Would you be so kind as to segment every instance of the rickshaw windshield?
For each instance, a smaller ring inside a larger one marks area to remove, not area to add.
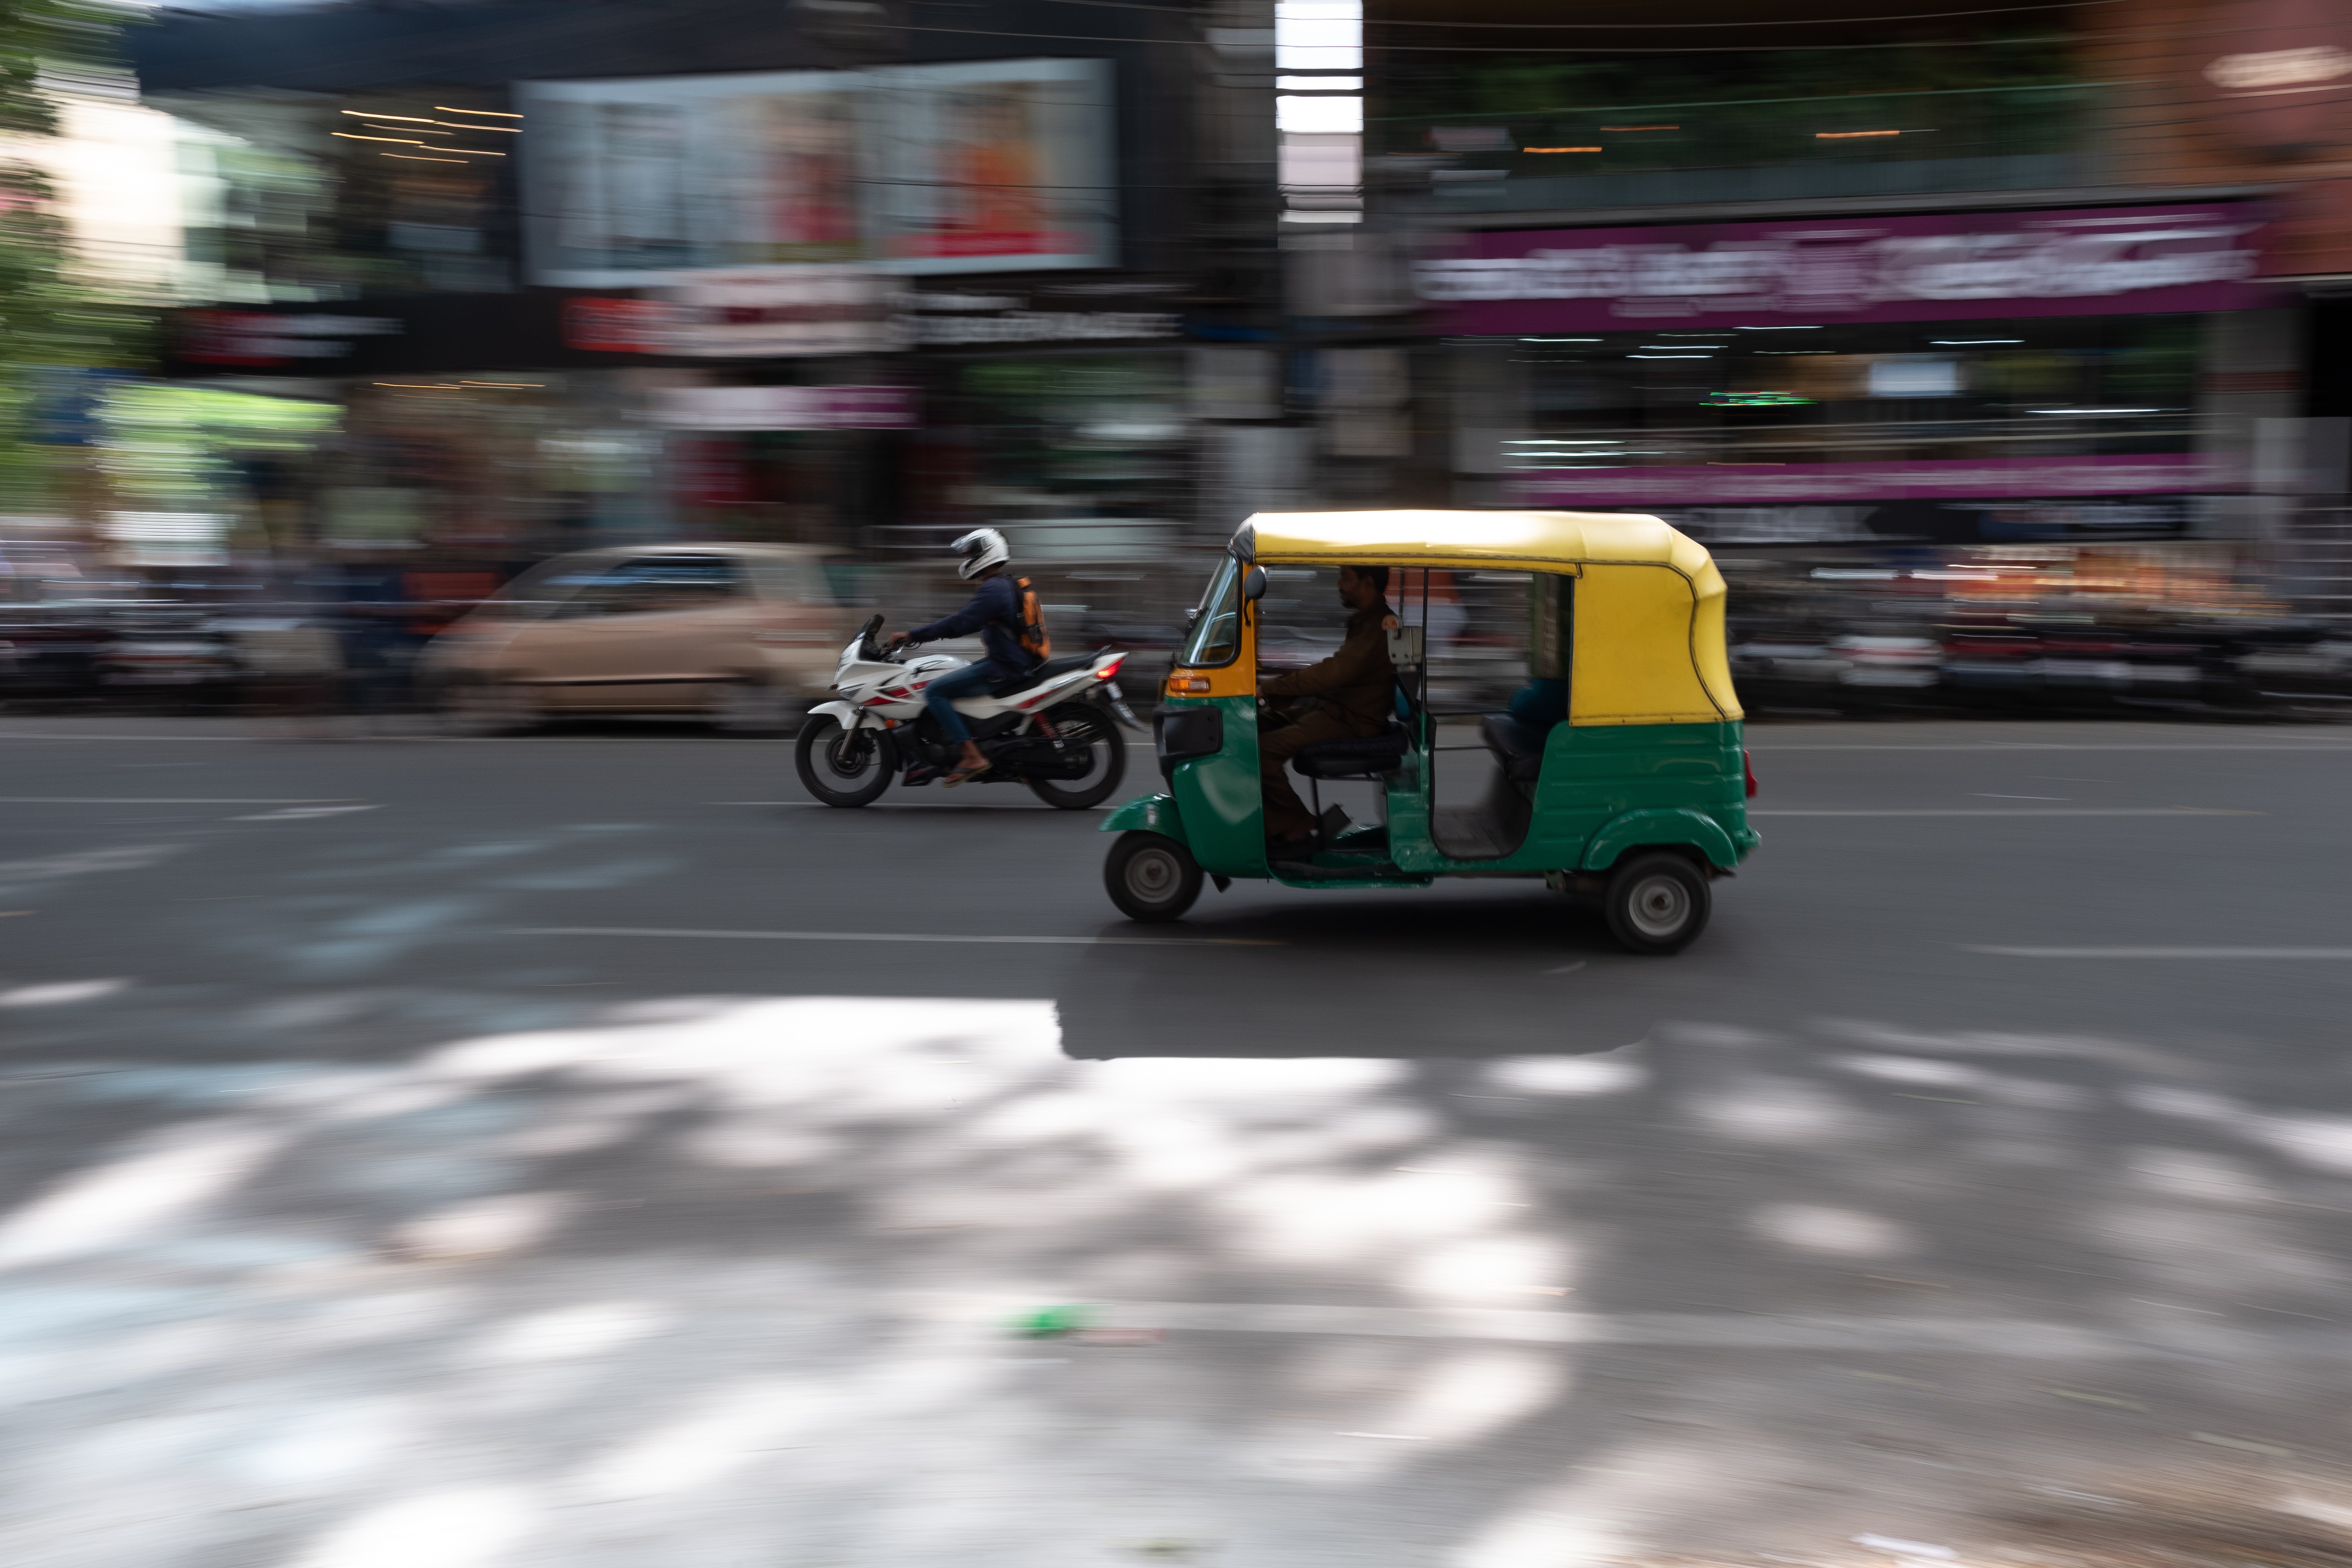
[[[1183,667],[1208,668],[1231,664],[1239,649],[1241,563],[1230,554],[1224,558],[1206,589],[1176,663]]]

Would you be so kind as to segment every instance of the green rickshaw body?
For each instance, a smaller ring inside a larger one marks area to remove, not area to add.
[[[1215,749],[1161,761],[1168,790],[1124,804],[1101,825],[1105,832],[1149,831],[1181,842],[1206,874],[1320,888],[1420,887],[1445,875],[1603,874],[1633,849],[1676,848],[1727,874],[1759,844],[1748,821],[1743,724],[1723,647],[1723,582],[1703,549],[1656,519],[1612,515],[1496,513],[1261,514],[1243,528],[1200,613],[1231,619],[1217,664],[1177,665],[1161,697],[1161,714],[1214,713]],[[1400,765],[1383,777],[1386,857],[1348,854],[1346,835],[1303,876],[1267,863],[1262,817],[1255,658],[1256,606],[1239,592],[1246,566],[1265,562],[1462,567],[1533,572],[1531,668],[1553,670],[1570,685],[1569,716],[1543,738],[1538,775],[1524,792],[1524,835],[1505,853],[1468,858],[1442,850],[1433,791],[1437,719],[1417,708],[1405,721],[1412,740]],[[1198,721],[1177,721],[1195,745],[1204,732]]]

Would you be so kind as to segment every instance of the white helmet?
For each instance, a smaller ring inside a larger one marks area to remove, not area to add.
[[[1005,564],[1010,559],[1009,548],[1003,535],[994,529],[982,528],[969,532],[953,542],[950,548],[961,557],[958,568],[960,578],[970,580],[989,568]]]

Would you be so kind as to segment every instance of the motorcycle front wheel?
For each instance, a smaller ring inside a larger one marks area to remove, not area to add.
[[[1048,805],[1066,810],[1088,809],[1099,804],[1118,788],[1124,774],[1125,743],[1118,726],[1105,711],[1090,702],[1071,702],[1049,710],[1045,717],[1054,725],[1064,746],[1086,748],[1087,771],[1078,777],[1056,780],[1032,779],[1028,784],[1034,794]]]
[[[802,729],[795,746],[796,771],[803,786],[822,804],[841,808],[862,807],[877,798],[889,786],[894,772],[891,756],[876,731],[846,731],[837,719],[827,715],[812,718]]]

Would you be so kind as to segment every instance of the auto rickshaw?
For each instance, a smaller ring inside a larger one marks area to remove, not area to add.
[[[1552,512],[1377,511],[1256,514],[1238,530],[1211,578],[1169,676],[1154,730],[1165,790],[1114,810],[1102,830],[1117,834],[1104,872],[1113,903],[1137,921],[1178,920],[1197,900],[1205,876],[1222,890],[1241,877],[1323,889],[1425,887],[1440,877],[1526,878],[1561,892],[1599,897],[1614,938],[1637,953],[1672,953],[1689,944],[1707,922],[1712,880],[1728,876],[1760,840],[1747,822],[1746,799],[1755,791],[1724,647],[1724,582],[1705,548],[1653,516]],[[1386,621],[1395,713],[1384,734],[1309,744],[1293,761],[1320,804],[1319,780],[1352,779],[1374,784],[1386,820],[1360,826],[1322,814],[1309,849],[1270,862],[1262,822],[1257,642],[1268,566],[1417,568],[1424,595],[1431,569],[1528,574],[1529,677],[1567,685],[1566,720],[1544,727],[1498,712],[1441,712],[1427,701],[1424,626]],[[1454,754],[1484,749],[1494,763],[1483,797],[1469,805],[1438,805],[1436,778],[1465,765]],[[1477,719],[1478,747],[1440,743],[1442,721]]]

